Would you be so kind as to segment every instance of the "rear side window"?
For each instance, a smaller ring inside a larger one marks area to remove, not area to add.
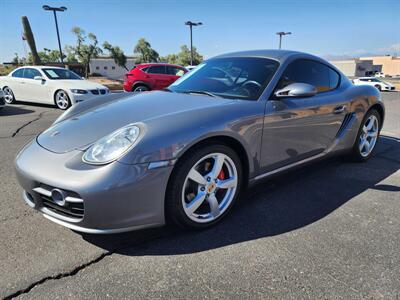
[[[14,77],[23,78],[24,68],[20,69],[19,69],[15,71],[12,73],[12,77]]]
[[[328,67],[329,71],[330,85],[330,89],[335,89],[340,83],[340,75],[334,70]]]
[[[185,74],[183,73],[185,73],[183,69],[173,66],[167,66],[167,74],[170,75],[177,76],[181,76]]]
[[[309,60],[301,59],[293,62],[288,66],[281,78],[278,84],[277,88],[280,89],[285,87],[290,84],[295,83],[306,83],[315,86],[318,92],[325,92],[333,89],[337,87],[340,81],[340,77],[338,73],[329,67],[321,63],[315,61]]]
[[[143,68],[140,70],[147,73],[149,69],[149,67],[144,67],[146,68]],[[132,68],[132,70],[133,70],[133,69]]]
[[[30,68],[25,68],[24,75],[23,77],[29,79],[34,79],[35,76],[42,76],[40,72],[38,70]]]
[[[148,69],[147,73],[158,74],[164,74],[166,73],[165,66],[152,66]]]

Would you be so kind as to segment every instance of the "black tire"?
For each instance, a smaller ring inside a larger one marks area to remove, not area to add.
[[[367,112],[362,121],[355,141],[353,146],[352,149],[350,156],[353,161],[362,162],[364,162],[368,160],[373,154],[375,150],[379,140],[379,136],[382,122],[381,117],[378,111],[374,109],[372,109]],[[359,148],[360,142],[360,137],[363,132],[363,127],[368,119],[369,119],[371,115],[373,115],[377,118],[378,122],[378,134],[377,139],[372,150],[367,156],[363,156]]]
[[[226,145],[220,144],[215,144],[209,146],[197,147],[185,154],[177,163],[169,181],[166,196],[166,217],[168,222],[172,221],[175,224],[185,229],[203,229],[212,226],[221,220],[232,208],[236,202],[241,190],[243,175],[242,165],[239,157],[236,152]],[[233,199],[226,210],[213,220],[206,223],[199,223],[194,221],[188,217],[184,210],[182,202],[182,193],[185,180],[189,172],[196,163],[203,158],[212,153],[221,153],[227,155],[232,160],[235,165],[237,173],[237,187]]]
[[[71,105],[71,101],[69,97],[67,92],[63,90],[58,90],[54,95],[54,102],[57,108],[61,110],[67,110]],[[63,97],[64,97],[62,101],[57,98],[61,95],[63,95]]]
[[[132,89],[132,92],[141,92],[150,91],[150,88],[147,86],[143,84],[137,84],[139,85],[135,85]]]
[[[7,87],[7,86],[3,88],[3,91],[6,97],[8,95],[11,97],[12,97],[10,101],[10,98],[4,98],[6,103],[8,104],[12,104],[16,102],[16,100],[12,90],[10,90],[12,89],[11,88]]]

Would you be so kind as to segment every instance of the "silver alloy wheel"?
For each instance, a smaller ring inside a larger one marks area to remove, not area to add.
[[[65,110],[69,105],[69,100],[68,96],[65,91],[61,91],[63,90],[57,92],[55,97],[56,103],[58,107],[59,108]]]
[[[366,157],[371,153],[375,146],[378,136],[379,129],[379,125],[377,117],[374,115],[370,115],[368,119],[365,122],[362,129],[359,140],[359,150],[362,157]]]
[[[228,156],[222,153],[212,153],[199,160],[190,170],[185,180],[182,191],[182,204],[186,215],[192,220],[198,223],[205,223],[213,221],[223,214],[233,201],[238,184],[238,176],[237,169],[232,159]]]
[[[139,86],[137,86],[134,90],[134,92],[142,92],[150,90],[145,86],[141,85]]]
[[[6,103],[10,104],[14,101],[14,97],[12,92],[10,88],[6,87],[3,90],[4,94],[4,98]]]

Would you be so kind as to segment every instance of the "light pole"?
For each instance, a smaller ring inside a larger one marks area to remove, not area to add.
[[[186,24],[185,25],[189,26],[190,28],[190,42],[191,58],[191,65],[193,65],[193,48],[192,31],[192,27],[195,26],[199,26],[204,24],[201,22],[196,22],[188,21],[184,23]]]
[[[61,45],[59,32],[58,25],[56,11],[62,12],[66,10],[67,10],[67,8],[63,6],[61,7],[51,7],[47,5],[43,5],[42,8],[47,11],[53,11],[55,22],[57,34],[59,48],[60,56],[61,63],[63,64],[63,57]]]
[[[282,36],[287,35],[293,34],[290,32],[278,32],[275,34],[279,35],[279,49],[281,49],[282,37]]]

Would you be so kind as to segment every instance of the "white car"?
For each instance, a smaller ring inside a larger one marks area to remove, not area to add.
[[[375,87],[380,91],[393,91],[395,90],[395,86],[388,82],[386,82],[374,77],[361,77],[353,80],[354,85],[370,85]]]
[[[15,69],[7,76],[0,77],[0,88],[4,91],[6,103],[10,104],[18,100],[23,101],[47,104],[54,104],[60,109],[64,110],[72,105],[100,95],[109,94],[109,89],[103,85],[86,80],[75,73],[67,69],[57,67],[45,66],[27,66]]]
[[[374,75],[374,77],[384,78],[385,76],[386,75],[382,72],[376,72]]]
[[[0,89],[0,110],[2,110],[4,108],[5,104],[5,100],[3,91]]]

